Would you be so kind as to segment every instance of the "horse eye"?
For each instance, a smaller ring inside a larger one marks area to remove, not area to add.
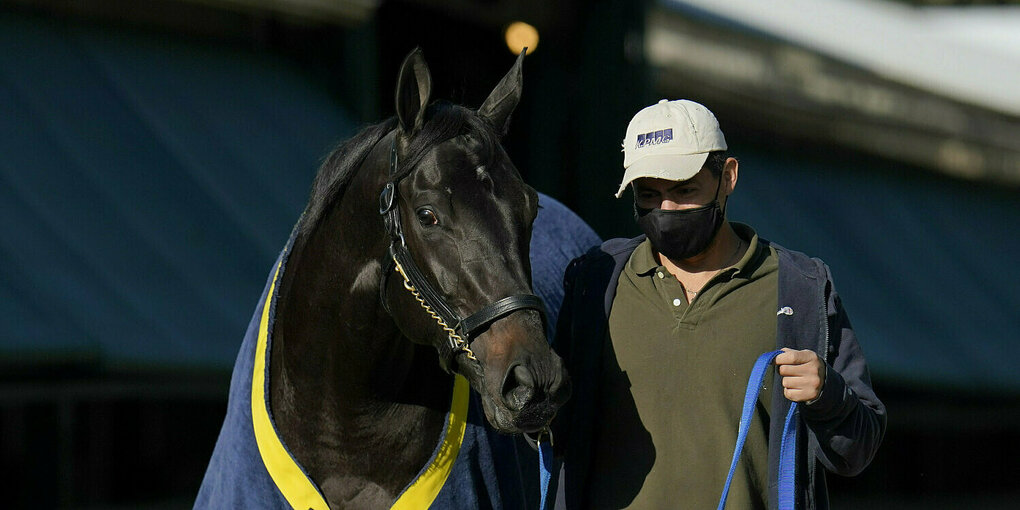
[[[439,221],[437,215],[430,209],[426,208],[418,209],[416,213],[419,223],[424,226],[429,226],[438,225]]]

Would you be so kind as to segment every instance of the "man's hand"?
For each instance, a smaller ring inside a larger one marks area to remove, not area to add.
[[[782,348],[783,353],[778,355],[774,362],[777,366],[782,379],[785,397],[794,402],[812,402],[820,396],[825,377],[825,365],[812,350],[794,350],[787,348]]]

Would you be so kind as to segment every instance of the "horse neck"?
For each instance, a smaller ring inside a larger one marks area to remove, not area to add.
[[[368,507],[382,506],[393,500],[428,460],[442,431],[450,394],[450,378],[439,369],[433,348],[414,344],[402,336],[380,299],[381,276],[388,267],[388,240],[375,205],[384,180],[384,169],[370,165],[360,169],[335,207],[323,217],[319,225],[296,238],[280,284],[270,363],[270,400],[278,432],[297,461],[319,485],[331,505],[344,506],[344,502],[370,494]]]
[[[307,422],[309,415],[334,421],[379,419],[370,415],[382,415],[394,419],[421,418],[422,408],[442,408],[449,395],[449,378],[439,370],[433,348],[416,345],[403,337],[379,299],[383,272],[388,269],[388,238],[375,205],[385,180],[385,155],[378,157],[373,153],[353,178],[343,196],[314,229],[296,239],[282,280],[271,357],[271,390],[275,415],[292,414],[295,421]]]

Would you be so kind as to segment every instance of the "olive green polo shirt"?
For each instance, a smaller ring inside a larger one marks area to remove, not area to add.
[[[590,508],[705,509],[716,508],[727,475],[736,439],[748,377],[759,354],[776,349],[778,262],[775,250],[758,242],[757,235],[749,226],[733,223],[734,231],[750,245],[742,259],[714,276],[688,305],[681,284],[655,259],[648,240],[637,246],[620,276],[603,347],[603,366],[600,375],[599,422],[594,424],[593,464],[588,483]],[[726,508],[739,509],[766,508],[768,499],[768,409],[771,396],[770,368],[731,488]]]

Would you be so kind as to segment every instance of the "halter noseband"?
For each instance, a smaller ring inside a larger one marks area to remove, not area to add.
[[[480,372],[481,366],[470,347],[473,337],[493,322],[520,309],[531,309],[539,311],[544,323],[547,319],[547,312],[541,299],[532,294],[519,294],[503,298],[483,307],[466,318],[461,318],[430,283],[415,263],[407,247],[401,226],[399,211],[397,207],[398,185],[401,178],[397,178],[397,163],[396,138],[391,146],[389,162],[389,180],[384,186],[380,196],[380,212],[391,240],[389,250],[396,271],[402,276],[404,286],[447,334],[449,340],[439,346],[440,365],[449,373],[458,354],[463,353],[472,363],[473,369]],[[385,292],[385,281],[381,290]]]

